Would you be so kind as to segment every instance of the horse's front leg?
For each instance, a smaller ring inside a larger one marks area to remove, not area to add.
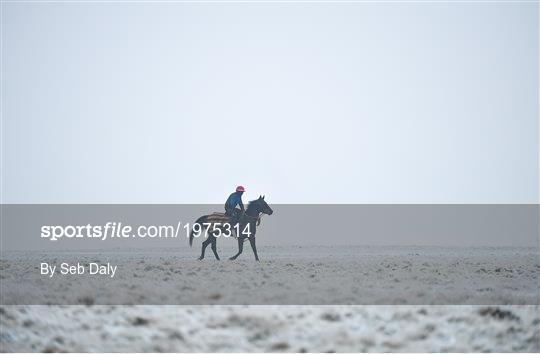
[[[254,233],[249,237],[249,241],[255,257],[256,261],[259,261],[259,258],[257,253],[256,244],[255,234]]]
[[[239,236],[238,239],[238,253],[235,255],[229,258],[230,260],[234,260],[241,254],[243,250],[243,246],[244,238],[241,236]]]

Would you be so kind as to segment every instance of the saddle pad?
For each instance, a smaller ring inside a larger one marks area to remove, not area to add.
[[[229,223],[230,221],[228,216],[224,213],[215,212],[207,216],[207,222],[218,223]]]

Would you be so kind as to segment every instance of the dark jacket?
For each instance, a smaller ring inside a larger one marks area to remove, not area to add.
[[[225,204],[225,210],[231,210],[235,209],[238,204],[243,212],[244,210],[244,206],[242,200],[242,193],[240,192],[233,192],[228,198]]]

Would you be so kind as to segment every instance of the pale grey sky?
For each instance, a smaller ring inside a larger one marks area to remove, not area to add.
[[[402,3],[311,4],[65,3],[4,3],[2,21],[3,60],[2,203],[221,203],[238,183],[248,188],[246,199],[265,193],[271,203],[538,203],[538,3]]]

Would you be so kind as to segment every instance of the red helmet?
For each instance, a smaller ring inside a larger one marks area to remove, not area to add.
[[[237,186],[236,188],[236,192],[245,192],[245,188],[242,186]]]

